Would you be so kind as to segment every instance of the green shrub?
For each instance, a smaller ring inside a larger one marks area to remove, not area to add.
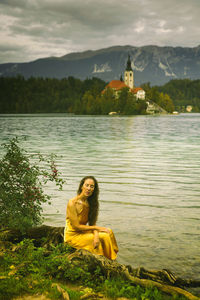
[[[123,280],[124,279],[118,278],[117,278],[109,280],[105,280],[104,284],[102,288],[107,296],[111,298],[125,297],[130,299],[137,300],[170,300],[175,299],[183,300],[187,299],[185,297],[177,296],[169,296],[160,292],[157,288],[146,288],[146,289],[139,286],[132,285],[131,283]]]
[[[141,300],[169,300],[176,299],[182,300],[186,298],[179,296],[167,296],[155,288],[150,288],[146,289],[135,285],[119,277],[106,279],[106,276],[101,273],[101,269],[97,266],[91,271],[88,270],[87,264],[73,263],[69,261],[68,256],[74,249],[63,244],[57,246],[50,251],[40,247],[40,248],[35,247],[32,240],[25,239],[13,247],[8,247],[2,256],[0,256],[0,279],[0,299],[7,300],[12,299],[14,296],[28,294],[45,293],[52,299],[62,299],[61,294],[54,285],[52,288],[52,283],[58,283],[62,288],[68,292],[71,300],[78,300],[84,292],[78,291],[73,291],[66,286],[69,282],[74,283],[79,287],[86,287],[98,292],[102,293],[111,298],[125,297],[130,299]]]
[[[42,219],[41,215],[42,209],[42,204],[47,202],[50,203],[50,196],[44,193],[43,186],[49,181],[54,181],[59,187],[61,189],[64,182],[59,176],[54,160],[56,155],[50,155],[49,157],[45,157],[39,154],[33,156],[27,155],[26,151],[19,147],[19,142],[16,137],[3,146],[7,152],[4,157],[0,160],[0,221],[1,227],[6,227],[18,229],[24,231],[31,226],[40,224]],[[30,162],[32,158],[33,163]]]
[[[19,280],[19,279],[12,277],[8,277],[10,278],[1,279],[0,282],[0,296],[2,300],[6,300],[13,299],[14,297],[28,292],[31,293],[30,288],[29,290],[28,283],[23,279]]]

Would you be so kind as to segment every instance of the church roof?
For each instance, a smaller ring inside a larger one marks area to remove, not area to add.
[[[123,81],[117,80],[113,80],[107,84],[105,88],[102,92],[102,94],[104,94],[106,90],[106,89],[110,88],[115,90],[118,91],[124,88],[128,88],[131,93],[136,94],[137,94],[137,92],[141,90],[142,91],[144,90],[140,87],[134,88],[135,89],[130,89],[128,85],[126,85]]]
[[[144,91],[143,90],[141,87],[138,87],[133,89],[133,93],[135,94],[140,90]]]
[[[129,88],[125,83],[119,80],[113,80],[104,88],[111,88],[117,90],[119,90],[123,88]]]

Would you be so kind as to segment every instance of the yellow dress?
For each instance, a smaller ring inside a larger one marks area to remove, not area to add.
[[[110,233],[103,232],[99,232],[99,236],[100,242],[98,248],[94,249],[93,243],[94,237],[94,233],[89,231],[83,232],[85,231],[76,231],[73,227],[69,219],[67,217],[66,222],[66,224],[64,234],[64,241],[73,247],[79,249],[85,249],[95,254],[102,255],[110,259],[114,260],[117,256],[118,248],[116,240],[114,234],[110,228]],[[79,203],[78,204],[79,208],[78,209],[78,215],[79,223],[83,225],[86,225],[88,221],[89,206],[85,204]]]

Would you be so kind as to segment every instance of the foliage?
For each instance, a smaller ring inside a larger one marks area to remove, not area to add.
[[[123,89],[119,95],[119,99],[116,99],[112,89],[108,89],[103,95],[101,94],[106,84],[104,81],[97,78],[87,79],[82,81],[73,77],[69,77],[64,79],[36,78],[31,77],[28,80],[21,76],[16,76],[18,77],[8,78],[0,77],[0,109],[1,113],[68,113],[96,115],[106,115],[112,111],[119,111],[123,114],[145,114],[144,103],[142,104],[136,101],[135,97],[131,96],[127,89]]]
[[[27,79],[21,76],[15,77],[0,77],[0,113],[59,113],[92,114],[90,115],[103,114],[107,114],[112,111],[120,112],[127,115],[138,114],[145,114],[145,101],[137,101],[125,88],[119,94],[119,98],[116,99],[112,90],[108,89],[102,96],[101,92],[106,87],[106,82],[98,78],[87,79],[82,81],[79,79],[72,77],[62,79],[46,78],[36,78],[32,77]],[[143,84],[142,87],[145,91],[147,100],[151,100],[159,105],[170,113],[175,110],[184,111],[187,105],[193,106],[193,112],[200,112],[200,80],[179,79],[169,81],[169,82],[162,86],[155,86],[151,87],[149,83]]]
[[[191,105],[193,108],[192,112],[200,112],[200,80],[180,79],[174,79],[162,86],[152,87],[151,89],[150,84],[147,84],[143,85],[143,87],[147,93],[147,97],[151,97],[151,96],[154,97],[154,101],[158,100],[160,93],[167,94],[172,100],[174,104],[176,110],[180,112],[185,112],[188,105]],[[151,93],[155,94],[152,96]]]
[[[99,100],[100,101],[100,105],[101,113],[103,114],[107,114],[112,111],[118,111],[117,102],[115,98],[115,97],[114,93],[112,89],[108,88],[103,95],[102,94]]]
[[[114,298],[119,297],[124,297],[135,300],[139,299],[144,300],[169,300],[176,299],[183,300],[186,298],[184,297],[177,297],[175,294],[172,298],[172,296],[168,296],[163,294],[155,288],[151,288],[145,289],[139,286],[135,286],[120,278],[117,278],[109,280],[105,280],[103,287],[106,295],[109,297]]]
[[[200,112],[200,80],[192,80],[188,79],[180,80],[176,79],[178,80],[173,80],[166,84],[161,88],[163,92],[168,91],[168,93],[173,100],[176,108],[176,110],[184,112],[186,107],[190,104],[193,108],[192,112]]]
[[[0,112],[3,113],[71,113],[81,113],[80,108],[81,108],[84,94],[88,91],[96,98],[104,88],[106,84],[105,82],[97,78],[87,79],[82,81],[73,77],[63,78],[65,79],[45,78],[37,78],[33,77],[26,79],[22,76],[18,76],[16,77],[0,77]]]
[[[24,279],[23,278],[20,280],[17,278],[13,277],[9,277],[7,278],[3,278],[0,282],[0,295],[2,300],[7,300],[24,293],[30,293],[33,292],[29,289],[27,281]]]
[[[167,111],[167,112],[172,113],[174,110],[175,109],[173,101],[170,97],[168,93],[164,93],[159,91],[158,87],[150,87],[150,84],[148,83],[143,85],[143,89],[145,90],[146,94],[146,99],[154,102]]]
[[[138,286],[135,286],[119,277],[107,279],[104,274],[101,274],[100,268],[94,266],[93,270],[88,271],[86,266],[77,264],[77,265],[72,264],[68,259],[68,255],[75,250],[69,246],[64,244],[60,244],[50,250],[41,247],[37,248],[34,245],[34,241],[27,239],[22,240],[18,245],[9,244],[3,255],[0,255],[0,298],[6,300],[18,295],[41,293],[45,293],[52,299],[62,299],[62,296],[56,287],[53,287],[52,283],[59,283],[63,290],[67,291],[71,300],[78,300],[84,294],[85,288],[103,293],[107,296],[115,299],[118,297],[126,297],[132,299],[150,300],[184,299],[184,297],[178,297],[170,298],[162,294],[156,289],[145,289]],[[66,285],[70,282],[76,284],[76,286],[83,287],[75,291]]]
[[[14,138],[4,145],[5,150],[7,151],[4,157],[0,161],[0,223],[2,227],[17,228],[23,231],[32,226],[40,223],[42,219],[41,215],[42,209],[42,204],[47,202],[50,203],[50,196],[44,193],[43,186],[49,181],[54,181],[59,188],[61,189],[64,182],[60,177],[54,161],[56,155],[50,155],[50,157],[45,157],[40,154],[33,156],[28,156],[25,150],[20,148],[18,139]],[[34,160],[31,164],[31,159]]]
[[[25,239],[14,247],[14,252],[12,248],[7,250],[4,255],[0,257],[0,273],[1,277],[0,286],[0,299],[11,299],[15,296],[19,295],[41,293],[46,292],[51,299],[61,299],[61,293],[56,289],[58,288],[52,286],[52,276],[57,268],[54,264],[55,269],[53,273],[49,272],[52,259],[56,259],[57,255],[61,255],[65,250],[65,253],[69,253],[72,251],[71,247],[62,245],[55,248],[49,257],[46,249],[42,248],[36,248],[33,243],[33,240]],[[80,292],[72,291],[70,289],[63,287],[63,289],[67,291],[70,296],[70,299],[80,299]]]
[[[100,99],[101,111],[102,114],[107,114],[112,111],[117,112],[123,115],[135,115],[146,114],[146,110],[147,106],[146,101],[136,100],[135,96],[131,93],[128,90],[128,88],[124,88],[119,92],[118,93],[117,98],[114,94],[113,90],[109,88],[105,91],[105,92],[101,97]]]

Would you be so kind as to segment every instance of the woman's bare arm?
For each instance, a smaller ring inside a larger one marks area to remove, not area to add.
[[[78,231],[93,231],[95,230],[99,232],[105,232],[109,233],[109,229],[107,228],[94,225],[93,226],[87,225],[83,225],[79,223],[78,217],[75,204],[73,200],[70,200],[67,207],[67,216],[69,219],[74,229]]]

